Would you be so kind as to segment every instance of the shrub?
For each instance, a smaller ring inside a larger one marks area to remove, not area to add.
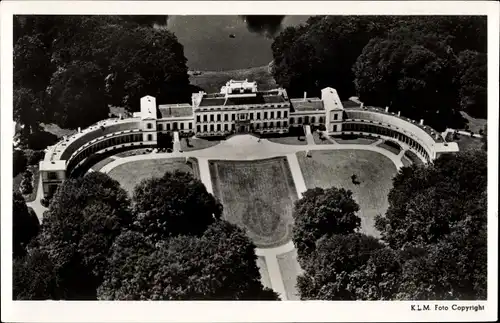
[[[43,150],[37,150],[27,149],[24,151],[26,156],[28,165],[36,165],[43,159],[45,154]]]
[[[24,179],[23,180],[21,183],[21,190],[22,194],[27,195],[27,194],[31,194],[33,191],[33,187],[31,181],[32,180],[28,180]]]
[[[17,150],[17,149],[13,151],[13,175],[14,177],[25,170],[27,165],[27,160],[25,154],[22,150]]]

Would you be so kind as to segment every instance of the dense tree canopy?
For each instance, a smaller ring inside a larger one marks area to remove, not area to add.
[[[49,211],[45,214],[41,233],[38,243],[40,248],[51,256],[62,291],[59,293],[67,299],[78,299],[95,298],[96,288],[100,283],[107,267],[109,251],[114,240],[120,233],[131,225],[130,201],[125,191],[120,187],[118,182],[101,173],[95,172],[82,178],[72,179],[67,179],[57,191],[51,202]]]
[[[460,101],[460,105],[462,109],[472,116],[478,118],[487,118],[487,55],[476,51],[465,50],[467,51],[460,52],[458,56],[458,63],[457,82],[459,86]]]
[[[140,233],[128,232],[119,237],[114,244],[110,267],[105,280],[99,289],[99,299],[106,300],[215,300],[276,299],[276,295],[270,290],[264,289],[260,281],[260,274],[256,265],[255,247],[239,228],[225,221],[220,220],[210,226],[201,237],[185,236],[174,237],[154,245]]]
[[[313,250],[317,240],[325,235],[336,234],[347,234],[355,232],[360,226],[361,220],[356,213],[360,210],[358,204],[353,200],[351,191],[333,187],[325,190],[318,188],[310,189],[303,193],[303,197],[295,203],[293,215],[294,219],[293,236],[294,243],[300,256],[307,254]]]
[[[25,171],[27,166],[27,159],[24,152],[23,151],[18,149],[14,149],[13,152],[13,175],[14,177],[21,173]]]
[[[38,233],[40,228],[40,224],[38,219],[34,213],[29,211],[24,198],[19,192],[14,192],[13,197],[13,209],[12,213],[13,221],[13,256],[16,258],[24,256],[26,252],[26,248],[29,243]]]
[[[222,206],[206,189],[202,182],[194,178],[191,174],[179,171],[172,173],[167,172],[162,178],[153,178],[145,180],[135,187],[133,197],[134,202],[135,224],[138,230],[154,241],[162,240],[168,237],[181,234],[190,235],[198,235],[204,232],[209,225],[222,216]]]

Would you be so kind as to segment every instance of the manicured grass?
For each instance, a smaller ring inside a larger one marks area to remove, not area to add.
[[[119,182],[124,189],[132,195],[135,186],[143,180],[152,177],[161,177],[167,172],[171,172],[177,170],[193,173],[193,168],[190,164],[185,162],[186,158],[170,158],[166,159],[153,159],[134,161],[119,165],[111,170],[108,175]]]
[[[423,165],[423,161],[413,152],[409,150],[407,150],[406,152],[405,150],[404,156],[407,157],[409,161],[411,161],[412,164],[421,165]]]
[[[458,139],[454,139],[453,133],[448,133],[448,134],[445,140],[450,142],[452,141],[457,143],[459,147],[460,151],[473,150],[478,150],[482,149],[483,143],[481,138],[478,138],[465,135],[457,134],[458,135]]]
[[[299,141],[297,136],[290,136],[274,137],[270,137],[264,138],[272,142],[281,144],[292,145],[307,145],[307,141],[305,135],[300,137]]]
[[[265,66],[237,70],[219,71],[205,71],[200,75],[190,75],[190,83],[203,88],[208,93],[218,93],[221,87],[225,85],[230,79],[237,80],[242,80],[247,79],[250,81],[256,81],[259,86],[259,89],[264,90],[269,90],[277,87],[276,83],[267,65]]]
[[[332,136],[332,139],[336,141],[339,144],[363,144],[368,145],[373,143],[377,141],[378,139],[362,137],[350,138],[343,138],[339,136]]]
[[[460,112],[463,117],[468,120],[467,126],[468,124],[470,131],[472,131],[475,133],[479,133],[479,132],[482,128],[484,131],[484,128],[487,123],[487,119],[482,119],[474,118],[468,115],[466,112],[462,111]],[[463,130],[465,129],[460,129]]]
[[[267,287],[272,289],[272,287],[270,279],[266,261],[265,262],[265,257],[261,256],[257,256],[257,266],[258,266],[261,277],[261,281],[264,287]]]
[[[185,152],[190,151],[204,149],[214,146],[220,143],[220,140],[212,140],[201,138],[189,138],[189,146],[187,143],[185,138],[181,138],[180,141],[181,151]]]
[[[377,146],[387,150],[391,152],[396,155],[398,155],[400,153],[401,149],[395,147],[394,145],[384,142],[382,143],[377,145]]]
[[[106,165],[114,161],[114,159],[109,157],[107,158],[106,158],[93,165],[91,168],[95,171],[99,171]]]
[[[302,271],[298,262],[297,261],[297,254],[296,249],[292,250],[292,251],[278,255],[277,257],[278,263],[283,280],[284,285],[288,300],[300,300],[300,296],[296,286],[297,281],[297,277]]]
[[[361,227],[363,232],[370,235],[379,236],[378,232],[374,227],[374,217],[378,214],[384,214],[388,207],[387,195],[392,187],[392,178],[396,175],[397,171],[395,166],[391,160],[381,154],[372,151],[356,150],[331,150],[329,151],[310,151],[312,157],[306,157],[304,152],[297,153],[298,159],[307,188],[312,188],[316,187],[327,188],[334,186],[351,190],[354,198],[361,208],[358,214],[361,218]],[[351,175],[355,174],[360,184],[356,185],[352,183]]]
[[[214,193],[220,200],[224,207],[224,216],[228,221],[245,229],[248,235],[257,246],[262,248],[279,246],[289,241],[291,237],[291,227],[293,220],[292,216],[293,202],[298,198],[287,160],[284,156],[265,160],[245,161],[209,161],[209,165]]]
[[[332,142],[325,137],[327,136],[323,136],[323,139],[320,139],[320,134],[316,132],[313,132],[313,137],[315,144],[320,145],[327,144],[333,144],[333,142]]]

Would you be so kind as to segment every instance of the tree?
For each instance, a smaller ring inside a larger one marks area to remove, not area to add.
[[[60,284],[61,294],[66,299],[95,299],[96,291],[101,282],[108,265],[108,258],[111,247],[116,237],[124,230],[128,229],[132,223],[132,217],[130,213],[130,201],[125,191],[120,187],[118,182],[110,178],[106,174],[95,172],[80,178],[65,180],[52,199],[49,210],[44,217],[43,228],[39,241],[40,248],[51,255]]]
[[[27,166],[27,160],[25,155],[23,151],[19,149],[14,149],[13,152],[13,175],[14,177],[25,170]]]
[[[111,264],[105,280],[99,289],[99,299],[104,300],[241,300],[277,299],[275,293],[262,287],[260,276],[256,263],[255,247],[241,229],[225,221],[220,220],[211,225],[201,237],[186,236],[177,236],[153,245],[142,234],[129,232],[119,237],[114,244]]]
[[[295,224],[293,228],[293,240],[298,252],[300,258],[314,250],[317,240],[325,235],[338,234],[347,234],[355,232],[360,226],[361,220],[356,214],[359,210],[358,204],[353,200],[351,191],[333,187],[328,189],[316,188],[307,190],[303,195],[303,197],[295,203],[293,214]]]
[[[60,126],[72,128],[80,126],[84,127],[92,124],[99,120],[104,119],[108,116],[109,110],[105,94],[104,77],[103,73],[97,65],[91,62],[77,61],[70,62],[70,64],[54,73],[47,89],[47,93],[52,103],[53,118]]]
[[[439,130],[443,129],[447,126],[446,122],[457,119],[458,97],[458,89],[454,82],[456,59],[448,40],[436,34],[428,34],[406,28],[394,29],[386,38],[374,38],[365,47],[353,67],[355,78],[356,91],[361,100],[367,104],[379,106],[389,106],[394,111],[400,111],[402,115],[414,119],[426,119],[428,124]]]
[[[154,241],[159,241],[171,236],[184,235],[200,235],[206,230],[208,226],[221,217],[222,211],[222,206],[206,189],[202,182],[194,178],[191,174],[179,171],[171,173],[167,172],[163,177],[147,179],[143,181],[135,187],[133,195],[134,205],[135,223],[138,230]]]
[[[13,255],[15,259],[24,256],[26,253],[26,247],[31,240],[38,234],[40,228],[40,224],[38,219],[34,213],[29,211],[24,198],[19,192],[13,192],[13,209],[12,213],[13,219]]]
[[[57,277],[55,273],[54,265],[51,260],[50,256],[46,253],[38,249],[32,249],[28,254],[21,258],[15,258],[13,261],[13,298],[16,300],[36,300],[59,299],[58,290],[58,284]]]
[[[456,81],[460,87],[459,93],[460,95],[460,105],[462,109],[472,116],[478,118],[486,118],[487,114],[487,55],[482,53],[466,50],[458,54],[458,66],[457,79]]]
[[[302,265],[304,272],[297,279],[297,287],[303,300],[343,300],[374,299],[392,291],[396,285],[392,283],[387,290],[382,291],[379,284],[381,277],[380,271],[384,272],[387,268],[389,272],[397,271],[394,258],[390,251],[382,251],[384,247],[376,238],[358,233],[325,236],[318,241],[316,249],[309,256],[309,260]],[[385,259],[381,260],[375,258],[385,253],[388,260],[384,263]],[[374,277],[374,281],[369,280]],[[389,280],[393,280],[392,276]]]

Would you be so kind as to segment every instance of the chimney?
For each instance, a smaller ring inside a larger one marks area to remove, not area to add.
[[[423,125],[424,123],[424,119],[420,119],[420,125]]]
[[[401,114],[399,110],[397,115],[400,116],[401,116]]]
[[[307,96],[307,92],[304,92],[304,100],[306,100]]]
[[[389,108],[387,105],[385,108],[385,112],[389,112]]]
[[[81,133],[81,127],[78,127],[78,133]]]
[[[364,106],[364,103],[362,101],[360,107],[361,108],[365,107]]]

